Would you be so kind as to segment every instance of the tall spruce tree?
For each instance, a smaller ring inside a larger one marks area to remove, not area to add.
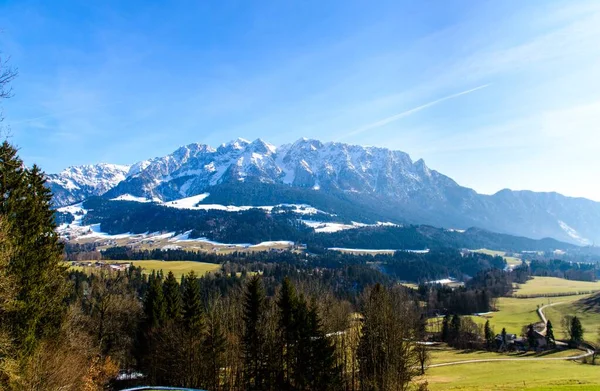
[[[442,325],[441,338],[442,341],[447,343],[449,342],[450,332],[450,322],[451,316],[448,314],[446,314],[443,319]]]
[[[307,318],[310,337],[310,360],[308,366],[307,381],[308,389],[316,391],[332,391],[341,388],[341,369],[336,365],[335,354],[335,346],[329,337],[324,333],[322,323],[317,311],[317,303],[313,300],[308,310],[308,314]]]
[[[150,328],[155,328],[163,325],[166,319],[166,310],[165,299],[163,293],[161,279],[153,272],[149,280],[149,287],[144,299],[144,310],[146,317],[147,326]]]
[[[221,303],[217,300],[208,306],[206,316],[205,327],[202,345],[202,355],[205,368],[204,369],[206,376],[206,389],[211,390],[218,391],[220,387],[220,383],[221,369],[224,365],[224,356],[226,349],[226,339],[223,326],[219,317],[218,305]]]
[[[182,307],[182,299],[181,292],[179,284],[172,271],[169,271],[167,276],[163,283],[163,292],[165,301],[166,309],[166,315],[167,319],[177,321],[181,319],[183,310]]]
[[[278,387],[283,390],[289,389],[291,385],[292,372],[294,367],[294,361],[296,354],[295,350],[298,338],[297,315],[298,298],[297,300],[295,289],[288,277],[284,277],[277,302],[279,313],[279,328],[281,337],[281,355],[282,361]]]
[[[494,345],[494,337],[495,339],[494,333],[490,325],[490,324],[489,320],[487,320],[484,327],[484,336],[486,344],[486,347],[489,351],[489,349],[493,349]]]
[[[36,165],[29,169],[24,167],[23,162],[18,158],[16,149],[5,141],[0,147],[0,214],[9,225],[8,237],[11,243],[12,251],[8,264],[7,272],[13,278],[18,289],[15,296],[15,309],[9,319],[1,319],[2,323],[9,324],[13,340],[23,357],[31,353],[41,338],[52,335],[58,331],[66,310],[65,298],[67,297],[66,268],[62,263],[62,246],[55,231],[54,213],[51,208],[51,193],[45,186],[45,175]]]
[[[555,339],[553,331],[553,326],[550,320],[548,320],[546,326],[546,336],[545,336],[547,344],[550,347],[555,347],[556,343],[555,344]]]
[[[201,331],[202,327],[202,306],[203,308],[201,297],[199,281],[195,273],[192,271],[186,276],[183,288],[183,319],[186,328],[191,331]]]
[[[459,315],[455,313],[452,317],[450,324],[449,331],[449,344],[454,345],[456,345],[460,337],[461,327],[461,319]]]
[[[267,358],[264,352],[264,330],[262,330],[261,323],[265,310],[265,292],[259,276],[253,276],[248,283],[245,295],[243,315],[244,324],[243,343],[242,351],[244,364],[244,381],[246,390],[263,390],[267,381],[267,376],[265,368]]]
[[[571,342],[578,344],[582,342],[583,340],[584,330],[582,326],[581,322],[577,316],[575,316],[571,319],[570,328]]]

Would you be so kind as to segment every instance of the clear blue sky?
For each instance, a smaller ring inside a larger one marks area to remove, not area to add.
[[[99,162],[128,163],[169,153],[181,145],[198,142],[216,145],[237,137],[262,138],[277,145],[305,137],[400,149],[465,185],[489,194],[503,188],[553,191],[600,200],[600,1],[449,1],[164,1],[0,1],[0,49],[21,72],[14,84],[15,97],[3,103],[6,120],[27,164],[37,162],[48,172],[57,172],[67,166]]]

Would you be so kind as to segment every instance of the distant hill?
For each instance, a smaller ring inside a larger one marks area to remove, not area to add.
[[[156,232],[188,232],[187,238],[202,238],[223,243],[249,243],[254,244],[266,241],[291,241],[307,244],[310,250],[338,247],[369,249],[418,250],[442,248],[492,248],[505,251],[552,251],[556,249],[569,250],[578,246],[550,239],[537,240],[496,233],[474,227],[464,231],[451,230],[422,225],[395,225],[387,223],[361,224],[341,220],[338,216],[328,214],[317,209],[296,204],[257,208],[239,207],[224,209],[214,209],[217,205],[199,204],[198,208],[208,207],[205,209],[195,209],[184,204],[164,204],[149,202],[110,200],[100,197],[91,197],[80,206],[61,208],[58,217],[62,224],[61,228],[67,232],[69,226],[84,233],[95,228],[109,235],[116,235],[125,233],[136,234]]]

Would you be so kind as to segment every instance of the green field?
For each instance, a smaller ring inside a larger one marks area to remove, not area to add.
[[[544,311],[545,315],[551,320],[555,331],[554,331],[556,338],[565,338],[564,330],[561,324],[561,319],[566,315],[576,316],[580,319],[585,332],[584,335],[584,339],[595,343],[600,338],[599,334],[600,328],[600,313],[598,308],[592,309],[588,309],[582,306],[578,303],[566,302],[565,303],[546,308]],[[581,298],[584,296],[579,296],[576,298]]]
[[[509,266],[517,266],[522,264],[522,260],[519,258],[508,256],[506,256],[506,253],[502,251],[499,251],[487,249],[483,249],[471,250],[471,251],[485,254],[493,256],[499,256],[503,257]]]
[[[516,295],[537,295],[546,294],[569,293],[596,291],[600,291],[600,281],[593,282],[568,280],[554,277],[534,277],[524,284],[518,285],[518,289],[513,293]]]
[[[600,366],[584,365],[576,362],[564,361],[508,361],[504,362],[497,362],[477,363],[434,368],[430,368],[423,378],[429,383],[429,389],[433,391],[442,390],[528,390],[534,391],[549,390],[574,390],[583,391],[600,390]]]
[[[190,271],[194,271],[197,275],[201,276],[209,272],[217,271],[221,265],[209,263],[188,261],[171,261],[149,260],[130,261],[120,260],[116,261],[105,261],[103,262],[118,263],[131,263],[137,267],[142,267],[144,274],[149,274],[154,270],[162,270],[165,274],[172,271],[176,278],[180,279],[182,275],[189,273]]]
[[[561,302],[566,304],[568,309],[569,304],[587,296],[571,296],[552,298],[530,298],[526,299],[505,297],[499,298],[497,302],[498,311],[481,316],[472,316],[473,320],[479,324],[483,324],[486,320],[490,319],[490,325],[494,328],[496,333],[500,333],[502,328],[506,328],[507,332],[519,335],[523,326],[532,323],[536,323],[541,320],[537,314],[537,308],[548,304]],[[549,317],[555,325],[555,330],[560,322],[560,318],[556,318]],[[543,313],[551,316],[551,310],[555,307],[548,307]]]
[[[551,358],[568,357],[580,355],[582,351],[575,349],[568,349],[551,352],[544,352],[540,354],[536,354],[535,352],[523,352],[503,353],[483,351],[459,350],[443,347],[438,348],[433,348],[431,351],[431,360],[430,364],[434,365],[444,363],[470,360],[493,359],[516,358]],[[472,364],[464,364],[468,366]]]

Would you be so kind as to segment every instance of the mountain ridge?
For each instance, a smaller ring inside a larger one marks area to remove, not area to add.
[[[259,138],[253,141],[240,138],[214,148],[205,144],[193,143],[180,147],[171,154],[146,160],[127,166],[104,164],[69,168],[58,174],[49,175],[48,183],[55,195],[54,202],[57,207],[82,201],[89,197],[101,195],[112,198],[127,194],[166,202],[204,193],[218,194],[218,201],[235,205],[243,200],[263,205],[261,192],[270,192],[270,202],[286,203],[292,189],[297,202],[328,197],[330,206],[336,197],[373,211],[373,219],[375,214],[389,216],[388,220],[455,228],[479,227],[497,232],[536,238],[550,237],[586,246],[600,240],[600,203],[583,198],[568,197],[554,192],[541,193],[503,189],[492,195],[479,194],[475,190],[461,186],[451,178],[427,166],[422,158],[414,162],[406,152],[379,147],[368,147],[336,142],[324,142],[305,138],[276,147]],[[210,195],[205,202],[214,202]],[[228,193],[220,189],[234,189]]]

